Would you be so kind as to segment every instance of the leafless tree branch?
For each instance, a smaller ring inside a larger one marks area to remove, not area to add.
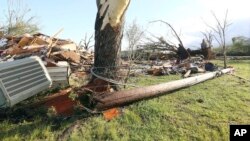
[[[155,20],[157,21],[153,21],[149,23],[161,22],[169,26],[173,32],[177,40],[179,41],[180,45],[184,47],[183,43],[179,36],[175,30],[172,26],[172,25],[165,21],[161,20]]]
[[[215,20],[216,24],[216,26],[212,26],[208,24],[205,21],[205,24],[218,36],[214,36],[214,38],[223,49],[224,63],[224,68],[228,67],[227,66],[226,59],[226,32],[227,28],[232,24],[228,23],[228,10],[226,10],[225,16],[223,20],[224,21],[220,21],[219,19],[213,11],[212,10],[212,15]]]
[[[88,51],[90,48],[94,47],[94,44],[92,44],[93,40],[93,36],[94,38],[93,33],[89,38],[86,32],[84,39],[81,40],[79,44],[79,46],[83,48]]]

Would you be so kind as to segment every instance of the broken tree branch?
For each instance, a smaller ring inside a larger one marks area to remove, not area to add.
[[[184,47],[183,43],[179,36],[175,30],[172,26],[172,25],[165,21],[161,20],[155,20],[157,21],[153,21],[149,23],[161,22],[169,26],[174,33],[175,37],[176,37],[180,44],[180,45]]]
[[[157,21],[153,21],[149,23],[161,22],[165,24],[170,27],[174,34],[176,39],[179,41],[179,50],[181,53],[181,50],[185,51],[189,59],[191,57],[189,52],[188,52],[184,46],[182,41],[176,31],[173,27],[172,25],[165,21],[161,20],[155,20]]]

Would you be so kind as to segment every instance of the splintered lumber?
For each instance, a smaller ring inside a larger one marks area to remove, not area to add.
[[[53,39],[61,33],[64,29],[63,28],[61,29],[55,34],[49,39],[51,39],[49,45],[48,44],[49,49],[47,55],[48,56],[50,56],[51,50],[52,52],[53,43]],[[56,43],[58,40],[57,38]]]
[[[77,63],[80,63],[81,59],[81,58],[80,54],[73,51],[58,51],[60,52],[56,52],[52,54],[56,56],[59,58],[61,59],[59,60],[70,61]]]
[[[137,101],[161,95],[166,93],[172,91],[191,86],[205,81],[213,78],[219,75],[232,72],[235,69],[231,68],[230,68],[219,71],[207,73],[197,76],[187,78],[170,82],[149,86],[122,91],[107,93],[94,97],[94,99],[97,102],[96,107],[99,110],[103,110],[115,107],[122,106]]]

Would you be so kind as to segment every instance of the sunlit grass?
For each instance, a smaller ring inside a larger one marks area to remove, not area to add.
[[[79,127],[74,129],[73,132],[64,140],[120,140],[133,140],[172,140],[209,140],[218,141],[229,140],[229,124],[250,124],[250,83],[229,75],[226,75],[215,79],[206,81],[206,82],[165,95],[152,99],[138,102],[123,108],[123,114],[117,118],[108,122],[100,115],[93,116],[86,119],[81,119]],[[54,140],[68,127],[74,122],[74,119],[57,121],[61,126],[57,129],[53,129],[55,122],[44,122],[38,118],[35,121],[31,122],[24,121],[17,124],[12,123],[6,120],[0,123],[0,136],[1,140]],[[140,77],[133,81],[138,85],[143,86],[162,83],[178,79],[181,77],[177,75],[171,76],[163,76],[159,77],[151,76]],[[250,78],[250,61],[230,61],[228,64],[236,68],[236,74],[245,78]],[[222,64],[222,62],[216,61],[217,64]]]

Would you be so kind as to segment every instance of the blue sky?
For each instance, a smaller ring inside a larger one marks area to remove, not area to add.
[[[131,0],[131,3],[126,15],[126,22],[130,23],[136,18],[137,23],[144,27],[148,31],[158,36],[163,36],[167,37],[168,30],[165,25],[159,23],[149,24],[150,21],[162,19],[172,24],[176,30],[181,32],[181,37],[185,45],[189,47],[199,46],[202,38],[200,32],[206,30],[206,27],[203,21],[213,25],[214,21],[211,15],[211,10],[215,12],[217,16],[222,18],[227,8],[229,11],[229,20],[233,23],[228,32],[228,42],[234,36],[244,35],[245,36],[250,37],[250,9],[248,0]],[[37,16],[37,20],[40,24],[41,32],[50,35],[52,35],[60,29],[64,27],[64,31],[58,36],[61,38],[71,39],[74,41],[78,42],[84,37],[85,33],[92,34],[94,31],[95,18],[97,10],[95,0],[50,0],[52,1],[44,0],[11,0],[14,2],[21,1],[31,9],[31,14]],[[0,21],[3,22],[3,15],[7,8],[7,0],[0,0],[0,10],[2,14],[0,16]]]

